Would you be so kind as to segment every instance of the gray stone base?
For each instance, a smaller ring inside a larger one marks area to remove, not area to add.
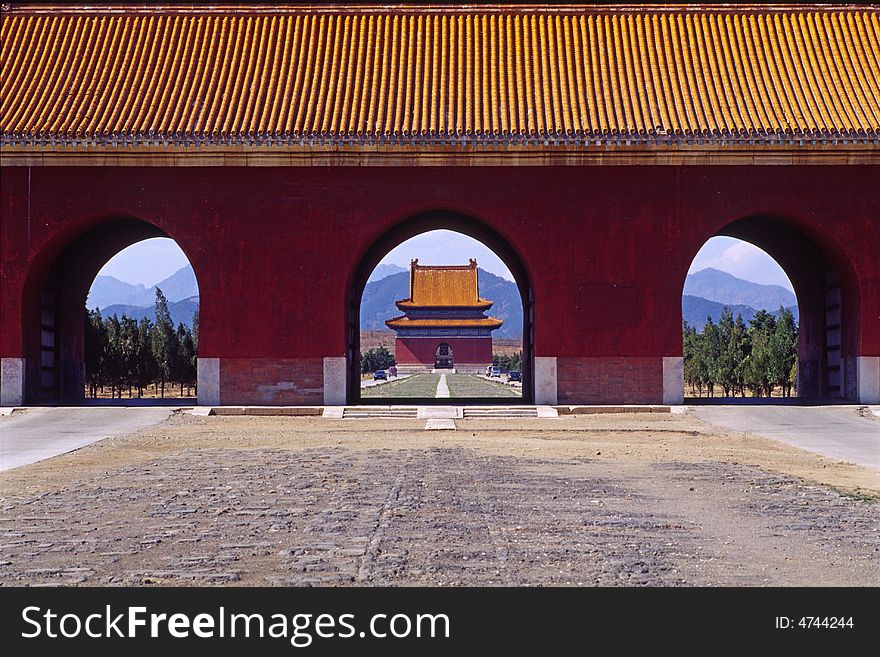
[[[663,404],[670,405],[678,405],[684,402],[683,358],[684,357],[663,357],[662,371],[663,377]]]
[[[880,404],[880,357],[871,357],[861,356],[857,358],[857,372],[858,402],[865,404]]]
[[[544,357],[536,356],[534,366],[535,404],[540,405],[553,405],[557,404],[557,357]]]
[[[25,359],[21,358],[2,358],[0,361],[0,406],[21,406],[24,402]]]
[[[343,355],[342,357],[325,357],[323,360],[323,376],[324,404],[330,406],[338,406],[345,405],[346,401],[347,366],[346,359]]]
[[[197,373],[198,401],[199,405],[219,405],[221,401],[220,378],[220,358],[197,358]]]

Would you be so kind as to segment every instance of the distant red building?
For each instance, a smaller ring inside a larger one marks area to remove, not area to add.
[[[397,301],[396,305],[405,315],[385,321],[386,325],[396,332],[396,362],[400,372],[440,369],[452,369],[456,371],[481,371],[492,364],[492,331],[501,327],[504,321],[483,314],[492,306],[492,301],[480,298],[478,291],[478,273],[476,260],[472,259],[467,266],[433,266],[419,265],[417,259],[411,261],[410,298]]]

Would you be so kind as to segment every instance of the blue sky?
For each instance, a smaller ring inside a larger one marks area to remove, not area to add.
[[[418,258],[420,264],[435,265],[447,264],[452,265],[468,264],[470,258],[476,259],[479,267],[508,280],[513,281],[513,277],[504,263],[494,252],[477,240],[457,232],[446,230],[437,230],[427,232],[409,239],[390,251],[379,264],[393,264],[408,268],[412,259]]]
[[[110,276],[134,285],[141,284],[148,288],[158,283],[188,264],[188,260],[175,241],[169,238],[151,238],[137,243],[121,251],[107,262],[98,275]]]
[[[747,242],[729,237],[714,237],[707,241],[695,257],[689,272],[692,273],[709,267],[730,273],[739,278],[757,283],[769,285],[779,285],[793,292],[791,283],[782,268],[766,252]]]
[[[509,280],[513,280],[509,270],[493,252],[481,243],[462,234],[446,230],[428,232],[410,239],[389,252],[381,262],[408,267],[412,258],[418,258],[422,264],[466,264],[469,258],[475,258],[481,268]],[[714,237],[707,241],[693,261],[690,272],[712,267],[756,283],[779,285],[792,290],[791,283],[779,265],[763,251],[747,242],[727,237]],[[109,261],[99,273],[133,284],[142,284],[149,287],[168,277],[187,264],[187,258],[173,240],[166,238],[155,238],[140,242],[122,251]]]

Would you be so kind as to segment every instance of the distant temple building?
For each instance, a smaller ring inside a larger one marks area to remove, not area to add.
[[[399,372],[440,369],[450,369],[460,372],[478,372],[492,364],[492,331],[502,326],[502,320],[483,315],[494,302],[479,297],[477,263],[473,258],[468,265],[442,266],[419,265],[416,258],[411,263],[410,298],[397,301],[396,306],[406,314],[386,321],[386,325],[396,332],[396,361]]]

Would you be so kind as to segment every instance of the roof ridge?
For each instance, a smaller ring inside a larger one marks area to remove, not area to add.
[[[462,270],[470,270],[472,267],[472,265],[428,265],[414,264],[413,267],[424,270],[425,269],[439,270],[443,269]]]

